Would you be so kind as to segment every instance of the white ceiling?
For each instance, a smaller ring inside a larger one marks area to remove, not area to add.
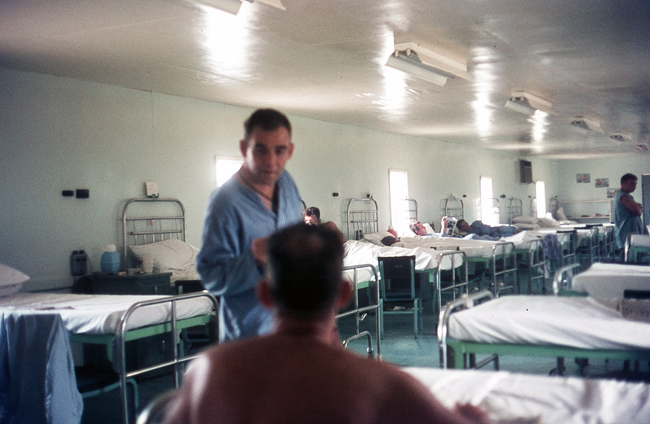
[[[0,0],[0,66],[104,83],[137,89],[251,107],[274,107],[291,114],[403,134],[551,158],[589,158],[617,153],[641,154],[634,145],[650,145],[650,2],[642,0],[624,2],[609,0],[282,0],[286,11],[258,2],[245,2],[236,16],[187,0]],[[445,52],[447,56],[465,59],[472,81],[454,77],[443,88],[383,65],[393,50],[394,36],[410,35]],[[513,91],[526,91],[552,101],[556,113],[535,124],[529,117],[502,107]],[[576,128],[569,123],[575,115],[585,115],[601,121],[603,133]],[[608,135],[620,131],[630,135],[630,141],[614,142]]]

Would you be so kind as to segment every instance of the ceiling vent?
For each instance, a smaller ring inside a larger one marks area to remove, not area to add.
[[[531,116],[535,114],[538,110],[544,112],[555,115],[558,113],[553,108],[551,102],[538,96],[532,94],[524,91],[520,91],[518,92],[513,92],[504,107],[519,113]]]
[[[604,133],[600,126],[600,119],[581,115],[580,116],[576,116],[572,119],[571,124],[576,127],[586,130],[596,131],[597,132]]]

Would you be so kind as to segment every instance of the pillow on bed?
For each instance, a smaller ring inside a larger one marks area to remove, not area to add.
[[[194,268],[199,249],[189,244],[177,239],[171,239],[143,245],[130,246],[129,249],[141,262],[143,257],[150,256],[154,258],[154,272],[183,271]]]
[[[382,240],[387,237],[394,237],[391,232],[385,231],[381,231],[376,233],[365,234],[362,239],[362,241],[368,242],[376,245],[383,246],[385,245],[383,243],[382,245]]]
[[[13,268],[3,264],[0,264],[0,297],[9,296],[19,291],[25,281],[29,280],[29,276]]]
[[[539,219],[534,217],[528,216],[519,216],[513,218],[513,223],[532,224],[537,224],[538,220]]]
[[[556,227],[560,225],[558,221],[552,218],[539,218],[538,220],[541,226],[546,227]]]

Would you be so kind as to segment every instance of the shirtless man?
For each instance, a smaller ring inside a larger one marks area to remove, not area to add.
[[[361,423],[488,423],[486,414],[478,408],[468,405],[457,405],[455,409],[448,409],[433,397],[428,389],[396,367],[351,353],[331,344],[332,330],[335,326],[335,313],[350,300],[352,288],[342,280],[343,247],[338,233],[328,227],[300,225],[288,227],[270,237],[268,248],[269,268],[267,278],[259,285],[258,294],[263,304],[273,310],[277,324],[273,334],[251,339],[236,341],[212,348],[193,363],[184,385],[169,406],[165,422],[197,424],[218,423]]]

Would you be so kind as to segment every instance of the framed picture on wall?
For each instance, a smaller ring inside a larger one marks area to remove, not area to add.
[[[576,179],[577,183],[590,183],[590,174],[588,173],[585,173],[581,174],[577,174],[577,175]]]
[[[614,198],[616,194],[617,190],[616,188],[608,188],[607,191],[607,198]]]
[[[595,181],[595,187],[598,188],[602,188],[609,187],[609,178],[596,178]]]

